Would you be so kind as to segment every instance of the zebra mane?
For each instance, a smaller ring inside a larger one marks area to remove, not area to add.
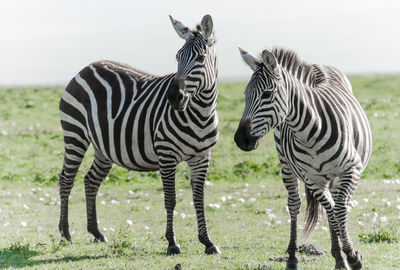
[[[202,28],[201,24],[197,24],[196,27],[197,28],[190,31],[192,32],[194,36],[198,35],[202,35]],[[207,43],[210,46],[215,44],[216,43],[215,32],[216,31],[213,31],[211,36]]]
[[[280,64],[281,68],[285,69],[288,73],[312,88],[326,81],[325,75],[322,69],[317,65],[313,64],[309,64],[300,59],[297,53],[292,50],[280,47],[272,48],[272,51],[277,59],[278,63]]]

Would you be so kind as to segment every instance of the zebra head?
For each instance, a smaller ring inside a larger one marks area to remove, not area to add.
[[[180,22],[169,16],[173,26],[178,35],[186,41],[182,48],[178,52],[176,56],[178,64],[178,69],[176,74],[167,91],[167,98],[172,108],[179,111],[185,110],[189,102],[190,98],[198,94],[201,90],[212,89],[216,83],[217,79],[217,72],[215,46],[215,40],[213,30],[213,22],[210,15],[205,15],[202,20],[200,25],[197,26],[197,30],[191,30]]]
[[[261,59],[255,57],[239,47],[242,58],[250,67],[254,72],[245,90],[245,109],[234,137],[235,142],[239,148],[245,151],[250,151],[256,149],[259,141],[265,134],[278,125],[285,119],[287,111],[287,104],[288,100],[287,93],[282,85],[281,74],[281,69],[275,56],[271,51],[265,50],[262,52]]]

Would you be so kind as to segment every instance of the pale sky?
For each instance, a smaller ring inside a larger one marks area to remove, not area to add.
[[[177,0],[169,1],[147,0],[143,1],[57,0],[0,0],[0,85],[65,84],[82,68],[93,61],[104,59],[119,61],[148,72],[159,75],[175,72],[177,67],[175,55],[184,42],[175,32],[168,18],[169,14],[193,29],[205,14],[210,14],[213,18],[217,41],[220,80],[248,80],[252,71],[242,62],[237,45],[257,55],[264,47],[283,46],[297,51],[301,57],[309,63],[326,64],[340,68],[348,74],[381,73],[400,73],[400,0],[344,0],[326,1],[320,0],[284,1],[223,1],[213,0],[181,1]]]

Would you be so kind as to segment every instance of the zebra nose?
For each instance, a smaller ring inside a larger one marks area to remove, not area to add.
[[[246,119],[240,121],[238,128],[234,136],[234,140],[236,144],[241,150],[246,151],[250,151],[255,149],[258,145],[258,137],[250,135],[251,127],[250,119]]]
[[[184,81],[179,79],[174,79],[171,84],[167,91],[167,98],[172,108],[176,110],[180,110],[182,109],[182,105],[184,98],[184,91],[183,93],[184,85]]]

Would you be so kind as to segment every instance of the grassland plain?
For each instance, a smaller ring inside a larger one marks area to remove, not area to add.
[[[284,262],[278,262],[284,257],[288,242],[289,216],[286,210],[286,191],[280,180],[280,169],[271,133],[265,137],[257,150],[249,153],[240,151],[233,142],[233,136],[244,107],[244,83],[221,83],[218,106],[220,122],[220,139],[213,153],[206,191],[207,215],[211,238],[221,247],[222,255],[206,256],[202,245],[198,242],[195,213],[193,208],[187,166],[179,164],[176,180],[178,194],[175,221],[176,234],[183,252],[180,256],[165,257],[167,243],[164,237],[165,221],[161,181],[158,173],[138,173],[114,167],[100,189],[98,200],[99,227],[110,241],[105,244],[90,243],[91,237],[86,231],[85,203],[82,179],[93,158],[93,150],[89,151],[78,174],[70,203],[70,225],[74,245],[60,246],[58,228],[59,200],[56,185],[63,158],[63,145],[58,113],[58,102],[64,87],[52,87],[5,89],[0,90],[0,268],[56,269],[173,269],[178,263],[184,269],[284,269]],[[400,259],[400,145],[398,138],[400,131],[400,76],[350,77],[354,92],[367,113],[373,132],[373,151],[371,159],[351,203],[352,209],[349,215],[350,233],[357,248],[363,253],[365,269],[399,269]],[[301,269],[333,269],[334,259],[329,255],[330,245],[328,227],[325,216],[318,226],[311,242],[328,251],[328,255],[320,256],[302,255]],[[300,220],[304,217],[304,204]]]

